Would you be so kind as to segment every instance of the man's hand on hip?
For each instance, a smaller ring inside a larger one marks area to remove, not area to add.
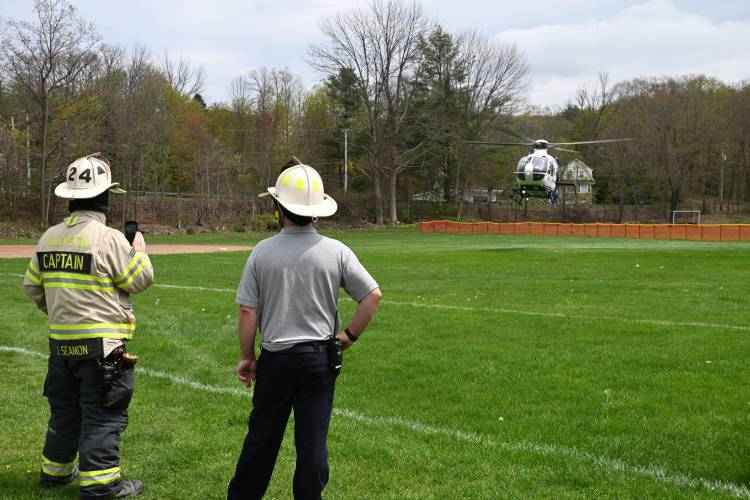
[[[340,341],[341,341],[344,351],[353,345],[353,343],[343,331],[341,331],[336,334],[335,338]]]
[[[252,383],[256,379],[256,375],[257,359],[243,359],[239,361],[236,367],[236,374],[239,380],[247,387],[251,387]]]

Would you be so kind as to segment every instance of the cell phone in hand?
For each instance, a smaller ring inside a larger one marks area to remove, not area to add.
[[[126,221],[124,227],[124,232],[126,239],[132,246],[135,236],[139,229],[137,221],[131,221]]]

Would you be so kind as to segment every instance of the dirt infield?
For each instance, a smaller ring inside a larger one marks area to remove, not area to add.
[[[228,246],[214,245],[166,245],[154,244],[152,245],[147,245],[147,253],[151,255],[179,254],[194,253],[208,253],[238,251],[251,251],[254,247],[248,246],[226,245]],[[35,245],[0,245],[0,258],[28,258],[35,250]]]

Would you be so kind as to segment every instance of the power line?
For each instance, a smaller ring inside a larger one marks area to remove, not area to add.
[[[253,133],[262,132],[264,133],[271,132],[271,130],[265,129],[254,129],[256,128],[248,129],[211,129],[209,126],[209,131],[216,132],[244,132]],[[320,128],[297,127],[293,128],[294,132],[304,131],[329,132],[335,132],[339,131],[335,128]],[[351,130],[357,130],[355,129],[348,129]],[[343,133],[343,129],[341,132]]]

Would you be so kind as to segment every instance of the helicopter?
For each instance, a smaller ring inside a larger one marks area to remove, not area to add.
[[[633,140],[628,138],[581,141],[571,142],[550,142],[544,139],[530,140],[523,138],[528,142],[500,142],[466,141],[466,143],[476,145],[505,146],[530,146],[534,148],[530,153],[519,160],[515,174],[515,184],[511,193],[511,199],[520,204],[522,200],[530,198],[542,198],[552,205],[557,205],[560,185],[575,185],[574,183],[561,181],[559,177],[560,171],[557,158],[547,152],[552,149],[574,153],[579,152],[561,147],[562,146],[620,142]]]

